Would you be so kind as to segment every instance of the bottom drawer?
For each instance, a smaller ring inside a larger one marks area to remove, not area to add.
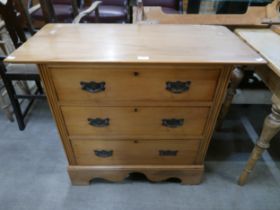
[[[128,140],[120,140],[116,141],[106,140],[101,141],[91,140],[72,140],[72,145],[78,165],[144,165],[152,164],[157,165],[170,165],[168,164],[180,165],[193,164],[197,155],[199,146],[200,140],[151,140],[147,141],[141,140],[134,141]]]

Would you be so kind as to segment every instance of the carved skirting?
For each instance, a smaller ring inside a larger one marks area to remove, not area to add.
[[[182,184],[186,184],[191,185],[200,183],[202,179],[204,169],[204,165],[194,165],[190,166],[69,166],[68,171],[71,181],[73,185],[88,185],[92,179],[97,178],[102,178],[109,181],[116,182],[121,182],[126,178],[132,173],[138,172],[143,174],[151,181],[157,182],[166,180],[170,178],[179,178]]]

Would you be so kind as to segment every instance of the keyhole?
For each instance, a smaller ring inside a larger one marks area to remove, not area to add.
[[[136,108],[135,107],[134,112],[138,112],[138,109]]]
[[[139,76],[139,72],[134,72],[134,76]]]
[[[137,144],[138,142],[138,140],[134,140],[134,143]]]

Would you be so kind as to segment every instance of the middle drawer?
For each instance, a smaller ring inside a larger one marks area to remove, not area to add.
[[[203,136],[205,127],[209,112],[210,107],[86,107],[62,106],[61,108],[65,122],[69,135],[73,138],[81,138],[82,136],[100,139],[133,139],[137,138],[146,139],[154,138],[161,139],[175,139],[198,138]]]

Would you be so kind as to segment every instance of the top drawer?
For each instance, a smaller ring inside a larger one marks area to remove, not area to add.
[[[196,66],[190,67],[186,66],[158,65],[153,66],[149,65],[117,65],[108,67],[100,65],[95,66],[75,67],[49,67],[53,80],[54,85],[57,92],[58,100],[66,102],[81,101],[93,102],[128,101],[212,101],[221,69],[213,67],[202,67]]]

